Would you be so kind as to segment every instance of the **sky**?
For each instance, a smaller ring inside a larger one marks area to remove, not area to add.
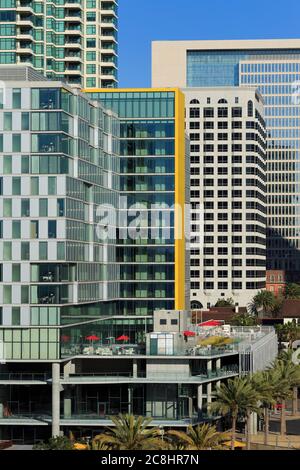
[[[151,40],[169,40],[248,39],[300,38],[300,0],[253,0],[249,2],[245,0],[119,0],[119,87],[151,87]]]

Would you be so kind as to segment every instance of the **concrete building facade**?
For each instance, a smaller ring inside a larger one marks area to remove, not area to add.
[[[239,87],[227,88],[182,88],[186,102],[186,130],[190,139],[191,181],[191,248],[190,252],[191,302],[193,308],[208,308],[216,304],[219,299],[231,298],[240,306],[247,306],[257,292],[265,287],[266,257],[265,247],[266,227],[266,172],[265,129],[263,103],[262,97],[252,89]]]

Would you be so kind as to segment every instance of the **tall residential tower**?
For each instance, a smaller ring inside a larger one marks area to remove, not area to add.
[[[83,87],[95,87],[112,88],[117,86],[118,46],[118,0],[0,0],[0,36],[1,64],[25,64],[33,67],[48,77],[60,80]]]

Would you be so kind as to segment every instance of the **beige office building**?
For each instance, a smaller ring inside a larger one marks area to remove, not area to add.
[[[266,243],[267,269],[285,270],[287,281],[299,281],[300,275],[300,167],[299,163],[300,153],[300,99],[299,95],[300,71],[300,39],[283,40],[202,41],[176,41],[154,42],[152,48],[152,86],[176,86],[192,89],[197,88],[244,87],[257,89],[262,96],[264,103],[264,111],[267,133],[267,201],[266,205],[267,217],[267,234]]]

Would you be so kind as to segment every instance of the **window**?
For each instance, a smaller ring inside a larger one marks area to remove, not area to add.
[[[64,216],[65,211],[64,208],[64,199],[57,199],[57,216],[60,217]]]
[[[200,108],[190,108],[190,118],[199,118],[200,116]]]
[[[15,239],[20,239],[21,237],[21,221],[19,220],[13,220],[12,223],[12,238]]]
[[[30,258],[30,246],[29,242],[21,242],[21,260],[29,260]]]
[[[47,242],[39,242],[39,259],[42,260],[47,260],[48,256],[47,247]]]
[[[43,198],[40,198],[39,201],[39,216],[42,217],[47,217],[48,215],[48,200]]]
[[[178,324],[178,320],[176,319],[171,319],[171,325],[177,325]]]
[[[56,221],[49,220],[48,223],[48,238],[56,238],[57,234],[57,230]]]
[[[254,102],[250,101],[248,103],[248,117],[253,117],[253,103]]]
[[[12,194],[15,195],[20,195],[21,193],[21,178],[19,177],[13,177],[12,180]]]
[[[212,108],[204,108],[204,118],[213,118],[214,116],[214,109]]]
[[[12,102],[13,100],[12,107],[15,109],[20,109],[21,107],[21,89],[19,88],[14,88],[12,92]]]
[[[37,221],[31,221],[30,224],[30,234],[31,238],[38,238],[39,236],[39,222]]]
[[[160,325],[166,325],[167,324],[167,320],[165,319],[160,319]]]
[[[3,199],[3,211],[4,217],[11,217],[12,215],[12,199]]]
[[[20,152],[21,150],[21,134],[12,134],[12,151],[15,152]]]
[[[29,217],[30,213],[30,205],[29,199],[22,199],[21,202],[21,216],[24,217]]]
[[[21,280],[21,271],[20,264],[12,264],[12,281],[15,282],[20,282]]]
[[[3,303],[6,304],[11,304],[12,300],[12,286],[4,285],[3,288]]]
[[[29,113],[27,112],[23,112],[21,118],[21,122],[22,130],[29,130]]]
[[[3,166],[3,170],[4,174],[11,174],[12,172],[12,157],[10,155],[6,155],[5,157],[4,155]]]
[[[56,195],[56,177],[48,177],[48,194],[51,195]]]
[[[12,307],[12,324],[13,326],[17,326],[20,325],[20,307]]]
[[[4,112],[3,121],[3,127],[4,131],[11,131],[12,129],[12,113],[10,112]]]
[[[31,195],[39,195],[39,177],[31,177]]]

